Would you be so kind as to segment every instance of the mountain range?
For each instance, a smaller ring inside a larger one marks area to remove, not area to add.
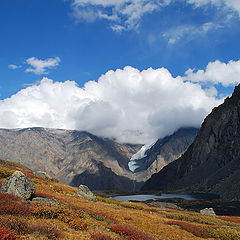
[[[189,128],[181,129],[170,136],[163,139],[159,139],[145,154],[145,158],[137,160],[138,167],[135,172],[130,171],[128,164],[132,156],[140,150],[142,145],[137,144],[119,143],[111,139],[101,138],[87,132],[58,129],[51,129],[35,127],[36,128],[14,129],[0,129],[0,158],[19,162],[25,165],[34,171],[41,170],[58,179],[63,183],[73,186],[78,186],[81,184],[85,184],[94,190],[125,190],[127,191],[138,190],[151,175],[159,171],[170,162],[174,160],[182,154],[192,142],[197,132],[197,129]]]

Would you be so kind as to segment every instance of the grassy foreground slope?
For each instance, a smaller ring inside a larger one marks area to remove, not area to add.
[[[111,200],[99,197],[97,202],[88,201],[76,195],[77,189],[69,186],[60,184],[55,181],[46,180],[36,176],[28,169],[22,165],[7,161],[0,161],[0,182],[2,182],[16,170],[20,170],[26,175],[31,178],[36,185],[36,196],[39,196],[57,200],[61,205],[52,205],[28,201],[16,196],[5,194],[0,194],[0,240],[25,239],[65,239],[119,240],[145,240],[164,239],[183,240],[212,239],[231,240],[240,239],[240,218],[236,217],[224,217],[204,216],[198,213],[169,209],[165,211],[139,203],[125,203]]]

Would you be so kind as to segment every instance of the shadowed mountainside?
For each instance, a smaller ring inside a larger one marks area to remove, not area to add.
[[[236,86],[233,95],[229,98],[225,99],[225,102],[218,107],[213,109],[212,111],[205,119],[198,134],[193,143],[183,155],[182,157],[166,166],[158,173],[153,175],[146,183],[141,190],[161,190],[165,191],[172,190],[197,191],[217,193],[223,198],[233,200],[240,200],[240,194],[240,124],[240,86]]]

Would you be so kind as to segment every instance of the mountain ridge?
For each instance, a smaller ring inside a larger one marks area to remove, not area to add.
[[[238,190],[240,186],[240,150],[239,146],[240,142],[239,136],[240,130],[240,85],[236,86],[232,96],[225,99],[224,103],[219,106],[214,108],[210,114],[205,119],[194,141],[183,155],[183,156],[166,166],[158,173],[153,175],[145,184],[141,190],[153,190],[170,191],[174,190],[210,192],[220,194],[221,197],[231,200],[240,200],[240,191]]]

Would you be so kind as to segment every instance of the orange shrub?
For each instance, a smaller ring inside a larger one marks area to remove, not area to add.
[[[23,216],[30,215],[29,204],[23,198],[9,194],[6,194],[0,193],[0,213],[1,215],[5,214],[9,214]]]
[[[208,231],[206,230],[207,229],[200,226],[197,226],[188,222],[178,221],[170,221],[168,222],[167,223],[167,224],[172,225],[176,225],[182,227],[180,228],[189,232],[198,237],[207,238],[209,238],[210,237]]]
[[[5,226],[1,225],[0,226],[0,240],[13,240],[18,239],[17,235],[11,230]]]
[[[61,206],[51,205],[52,204],[38,203],[31,203],[31,207],[30,209],[33,216],[41,218],[52,219],[56,219],[61,214],[65,214],[66,210]]]
[[[77,218],[76,216],[74,219],[74,216],[68,216],[64,214],[60,214],[58,217],[58,219],[67,224],[72,228],[76,230],[83,231],[88,229],[87,224],[82,221],[82,220]]]
[[[116,224],[110,226],[111,230],[112,230],[117,233],[123,236],[127,237],[126,240],[155,240],[157,239],[153,237],[148,235],[147,234],[132,227],[128,225]]]

